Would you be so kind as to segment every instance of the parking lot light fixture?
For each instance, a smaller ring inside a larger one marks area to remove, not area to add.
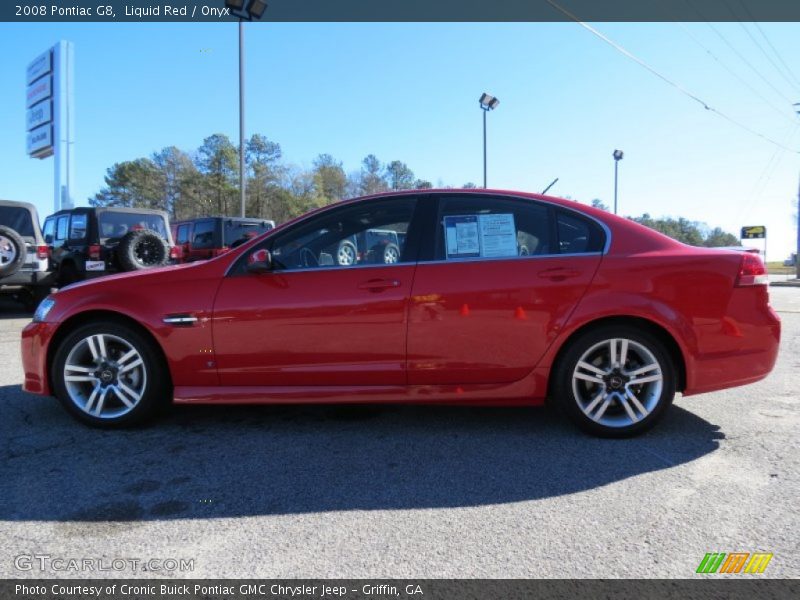
[[[490,110],[494,110],[499,104],[499,100],[495,97],[484,92],[479,99],[480,106],[483,112],[483,187],[487,188],[487,146],[486,123],[486,115]]]
[[[617,200],[618,194],[618,167],[619,161],[623,159],[624,152],[616,148],[613,152],[613,157],[615,162],[614,179],[614,214],[616,215],[618,211],[618,204]]]

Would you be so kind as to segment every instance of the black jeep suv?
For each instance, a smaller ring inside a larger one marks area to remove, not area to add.
[[[60,211],[46,218],[43,229],[45,242],[50,248],[51,265],[61,286],[88,278],[116,272],[133,271],[167,264],[171,257],[173,246],[167,213],[158,210],[125,208],[94,208],[82,207]]]
[[[37,211],[33,205],[28,203],[4,200],[0,200],[0,293],[10,293],[33,309],[48,293],[53,283],[51,274],[48,270],[48,252],[41,233]]]

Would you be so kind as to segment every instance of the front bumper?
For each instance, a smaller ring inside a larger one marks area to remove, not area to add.
[[[39,323],[31,322],[23,329],[21,337],[21,355],[24,374],[23,390],[30,393],[42,395],[52,395],[49,384],[47,369],[47,356],[49,345],[58,324],[45,322]]]

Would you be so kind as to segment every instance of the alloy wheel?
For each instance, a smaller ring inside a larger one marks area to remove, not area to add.
[[[664,385],[664,375],[662,367],[651,350],[641,343],[627,338],[611,338],[594,344],[581,355],[572,372],[572,390],[579,409],[591,420],[606,427],[619,428],[639,423],[655,410],[661,398]]]
[[[79,340],[69,352],[64,365],[63,374],[66,391],[71,401],[83,412],[93,417],[103,419],[116,419],[131,412],[141,401],[147,385],[147,371],[141,354],[133,345],[121,337],[109,334],[94,334]]]

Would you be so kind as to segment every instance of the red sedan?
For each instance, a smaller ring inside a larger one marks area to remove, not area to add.
[[[620,436],[643,432],[664,416],[676,391],[689,395],[756,382],[771,372],[778,352],[780,320],[768,304],[767,273],[758,256],[749,253],[689,247],[628,220],[566,200],[514,192],[453,190],[394,193],[344,202],[307,214],[210,261],[114,276],[70,286],[44,300],[21,336],[26,391],[57,396],[70,413],[89,425],[112,427],[142,422],[167,401],[183,404],[398,402],[503,405],[540,404],[550,397],[578,426],[597,435]],[[355,238],[368,240],[348,265],[336,260],[341,244]],[[386,243],[400,249],[387,261]]]

